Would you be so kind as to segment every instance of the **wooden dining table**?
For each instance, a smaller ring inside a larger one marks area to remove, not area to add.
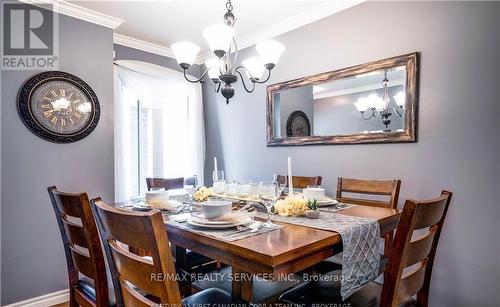
[[[337,232],[318,229],[292,224],[275,222],[284,226],[284,227],[235,241],[230,242],[207,235],[197,233],[174,226],[167,221],[166,226],[169,238],[174,250],[177,263],[182,266],[186,259],[186,249],[190,250],[231,266],[233,274],[238,274],[238,278],[232,278],[232,294],[246,301],[251,301],[252,295],[252,280],[254,275],[269,276],[283,276],[287,274],[299,272],[320,262],[342,251],[341,237]],[[337,212],[340,214],[377,219],[380,225],[380,232],[382,236],[396,228],[400,217],[400,210],[387,208],[364,206],[356,206]]]

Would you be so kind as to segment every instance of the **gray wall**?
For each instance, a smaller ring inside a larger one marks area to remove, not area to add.
[[[89,84],[97,94],[101,105],[101,116],[98,126],[86,139],[70,144],[54,144],[37,137],[26,128],[18,116],[16,106],[16,96],[21,85],[30,77],[40,71],[1,71],[1,143],[1,190],[1,229],[2,305],[11,303],[68,288],[66,264],[60,235],[46,189],[47,186],[55,185],[66,191],[87,191],[90,197],[102,196],[106,200],[113,201],[114,193],[113,164],[113,78],[112,69],[113,45],[112,30],[65,16],[60,16],[60,70],[75,74]]]
[[[377,90],[339,96],[323,98],[314,100],[313,106],[314,114],[314,135],[318,135],[323,136],[353,133],[365,131],[373,131],[386,129],[380,117],[364,120],[354,104],[359,98],[368,96],[373,92],[383,98],[383,90]],[[402,129],[404,125],[403,118],[398,116],[392,111],[391,122],[388,128],[393,130]],[[404,90],[404,86],[396,86],[388,88],[389,97],[392,99],[390,106],[396,106],[392,97],[400,91]],[[367,118],[373,113],[368,109],[364,116]]]
[[[266,147],[265,86],[259,86],[253,94],[246,94],[239,85],[235,96],[227,107],[220,95],[214,95],[209,85],[204,90],[207,130],[207,158],[216,155],[229,177],[256,180],[268,179],[276,172],[286,173],[286,156],[292,155],[295,175],[323,175],[326,189],[334,192],[337,176],[363,178],[399,178],[403,181],[400,202],[407,198],[424,198],[437,196],[443,188],[453,190],[455,194],[438,250],[431,288],[431,306],[497,306],[500,299],[500,269],[499,256],[500,208],[498,201],[500,174],[499,102],[500,68],[500,3],[446,2],[367,2],[276,38],[287,47],[269,83],[274,83],[416,51],[421,51],[419,123],[419,143],[362,145],[290,147]],[[240,53],[239,58],[244,59],[257,53],[251,48]],[[207,183],[212,169],[211,163],[206,164]]]

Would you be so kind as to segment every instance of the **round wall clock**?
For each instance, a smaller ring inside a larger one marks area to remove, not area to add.
[[[35,134],[44,139],[57,143],[67,143],[77,141],[89,135],[96,128],[100,115],[100,108],[97,96],[88,84],[79,78],[71,74],[58,71],[50,71],[38,74],[29,79],[22,87],[18,96],[18,110],[21,118],[26,126]]]
[[[290,114],[287,120],[286,129],[287,137],[300,136],[310,136],[310,123],[308,118],[306,114],[302,111],[295,111]]]

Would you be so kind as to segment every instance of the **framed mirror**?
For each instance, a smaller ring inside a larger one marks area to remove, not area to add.
[[[323,145],[328,144],[392,143],[401,142],[416,142],[417,138],[418,74],[418,52],[413,53],[301,78],[267,86],[267,146]]]

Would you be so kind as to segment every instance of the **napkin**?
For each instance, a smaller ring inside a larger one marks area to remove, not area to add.
[[[149,205],[153,208],[167,210],[172,211],[176,211],[178,207],[182,205],[183,204],[177,201],[164,198],[160,197],[156,197],[158,198],[154,198],[147,201]]]

